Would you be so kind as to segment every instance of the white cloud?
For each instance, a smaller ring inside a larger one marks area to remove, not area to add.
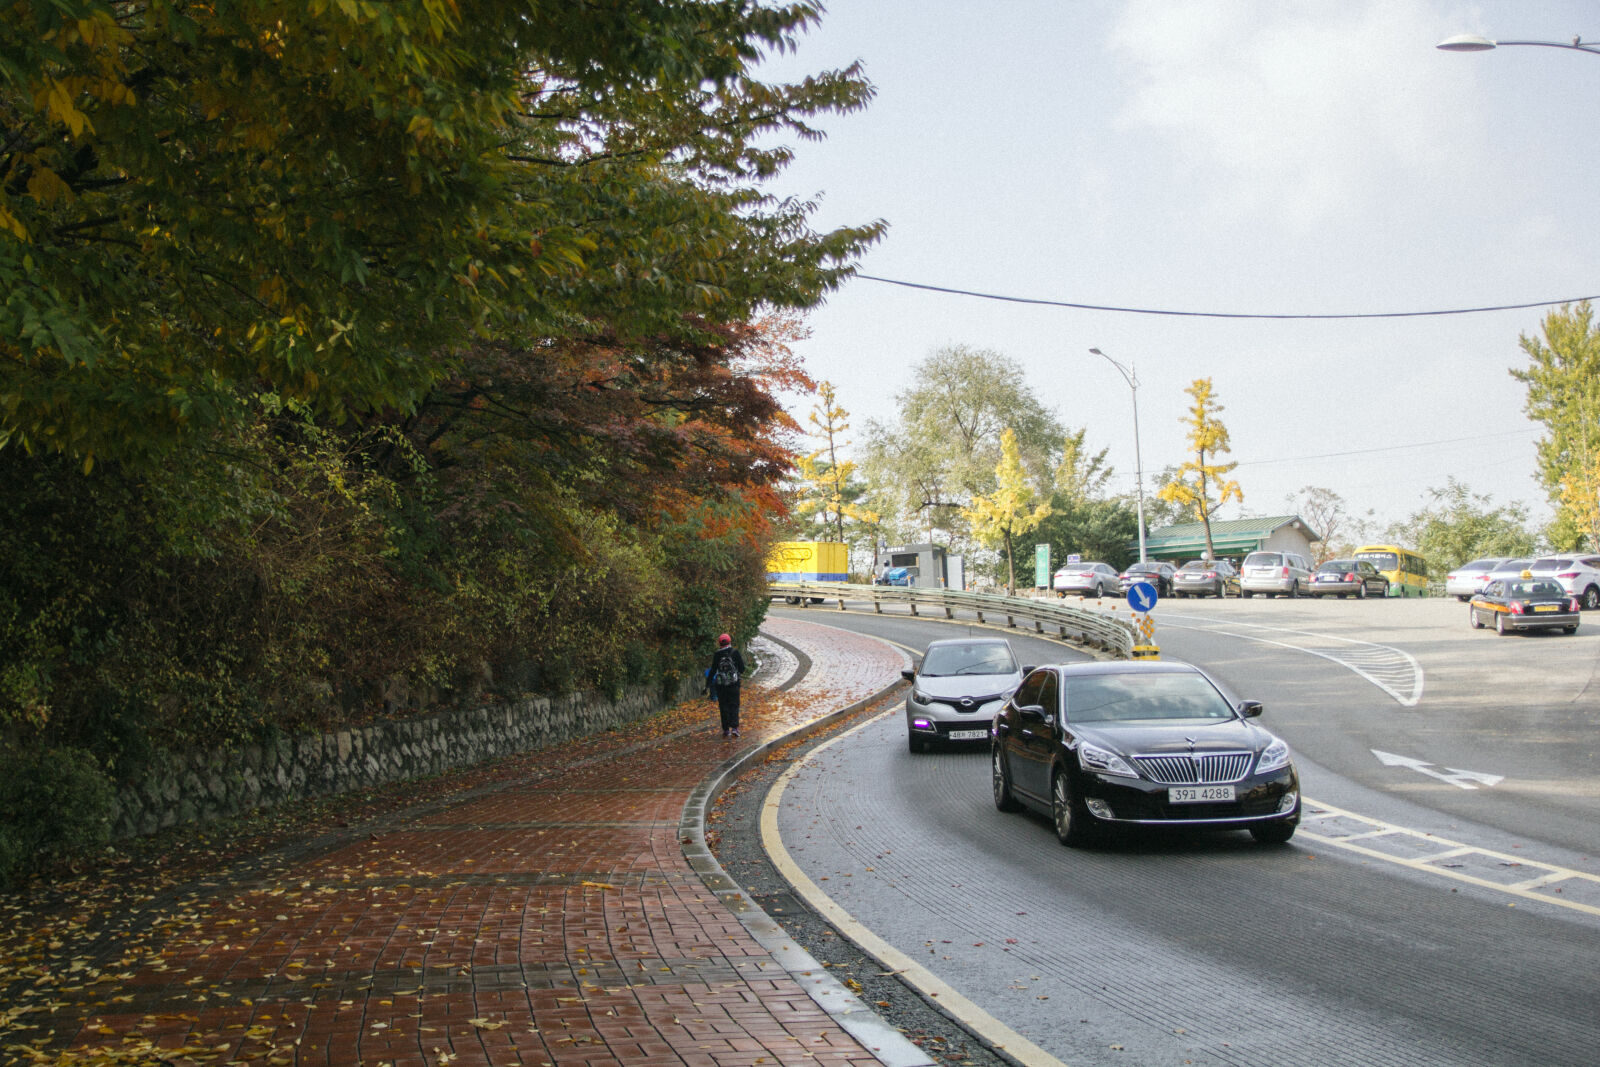
[[[1460,99],[1473,85],[1464,65],[1435,64],[1440,19],[1423,0],[1325,0],[1313,3],[1262,3],[1251,0],[1135,0],[1124,7],[1111,32],[1110,46],[1129,71],[1128,92],[1117,120],[1123,131],[1153,131],[1167,138],[1188,169],[1195,193],[1230,215],[1273,215],[1299,233],[1361,210],[1399,184],[1425,179],[1431,162],[1447,152],[1458,156],[1475,138]]]

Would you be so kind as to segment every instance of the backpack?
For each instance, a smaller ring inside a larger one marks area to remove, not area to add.
[[[732,650],[724,650],[717,653],[716,666],[712,681],[717,687],[730,687],[738,684],[740,676],[735,664]]]

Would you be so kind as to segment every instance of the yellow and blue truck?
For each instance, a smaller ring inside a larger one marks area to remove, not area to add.
[[[849,578],[848,548],[844,543],[817,541],[776,542],[769,551],[766,564],[769,582],[807,581],[812,582],[847,582]],[[798,596],[783,595],[787,603],[800,603]],[[810,598],[815,602],[820,602],[822,598]]]

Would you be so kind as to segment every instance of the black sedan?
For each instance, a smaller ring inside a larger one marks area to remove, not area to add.
[[[1170,597],[1172,593],[1172,579],[1177,569],[1173,564],[1166,562],[1149,561],[1144,563],[1133,563],[1120,574],[1120,590],[1125,594],[1132,585],[1141,581],[1148,582],[1156,588],[1159,597]]]
[[[998,712],[992,728],[991,759],[993,798],[999,811],[1016,811],[1025,806],[1050,816],[1062,844],[1088,845],[1112,829],[1134,826],[1215,829],[1248,829],[1259,843],[1282,844],[1293,836],[1301,815],[1299,780],[1286,743],[1251,720],[1262,713],[1260,702],[1233,700],[1201,669],[1177,662],[1117,662],[1043,666],[1031,672]]]
[[[1510,632],[1537,629],[1559,629],[1568,634],[1575,633],[1579,624],[1581,604],[1554,579],[1523,578],[1494,580],[1469,601],[1469,623],[1474,630],[1491,624],[1501,636]]]

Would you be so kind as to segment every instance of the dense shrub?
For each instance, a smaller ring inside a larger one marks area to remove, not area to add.
[[[52,859],[72,856],[107,843],[114,795],[112,785],[91,754],[78,748],[16,750],[0,756],[0,884],[13,885]]]

